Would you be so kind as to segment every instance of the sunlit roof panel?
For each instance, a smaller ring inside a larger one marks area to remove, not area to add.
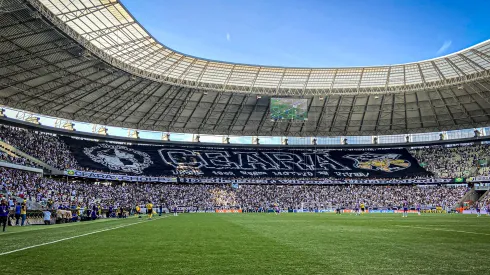
[[[422,76],[425,82],[441,81],[442,80],[442,76],[438,72],[434,66],[431,62],[424,62],[419,64],[420,68],[421,68]]]
[[[379,87],[383,87],[385,86],[387,82],[388,72],[388,68],[365,68],[362,74],[362,77],[358,87],[363,88],[376,86]]]
[[[434,63],[437,67],[445,79],[448,79],[458,77],[458,74],[456,70],[449,64],[447,60],[443,59],[438,59],[440,60],[434,60]]]
[[[330,89],[331,87],[336,74],[336,70],[322,70],[324,71],[316,70],[312,70],[310,76],[306,89]]]
[[[178,84],[186,81],[200,83],[207,87],[220,90],[226,87],[238,87],[236,91],[253,90],[251,86],[259,92],[261,87],[272,91],[276,88],[278,92],[289,89],[326,89],[334,93],[336,89],[380,89],[392,87],[415,90],[423,88],[427,84],[439,82],[457,77],[463,74],[467,77],[481,76],[479,73],[490,69],[489,59],[490,47],[488,41],[457,53],[429,61],[400,65],[363,68],[327,68],[323,69],[311,68],[297,68],[263,67],[251,65],[242,65],[198,59],[177,53],[152,39],[142,26],[141,27],[117,0],[30,0],[34,3],[40,3],[75,32],[84,35],[82,43],[100,50],[107,55],[101,56],[101,52],[93,52],[103,58],[111,56],[121,62],[114,65],[125,64],[124,70],[138,69],[135,73],[161,81]],[[204,85],[208,81],[212,86]]]
[[[481,67],[479,68],[481,71],[481,68],[486,69],[490,69],[490,59],[486,59],[483,57],[482,56],[470,51],[470,52],[465,53],[464,56],[465,56],[473,62],[472,64],[476,67]]]

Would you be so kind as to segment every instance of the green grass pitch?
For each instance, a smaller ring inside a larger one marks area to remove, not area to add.
[[[0,233],[0,260],[2,272],[6,274],[234,274],[462,274],[489,274],[490,232],[490,216],[444,214],[410,215],[407,219],[398,214],[367,214],[359,217],[352,215],[283,213],[279,215],[271,214],[182,214],[177,217],[170,216],[149,221],[145,219],[103,220],[92,222],[49,226],[9,227],[6,233]],[[31,248],[9,253],[27,247]]]

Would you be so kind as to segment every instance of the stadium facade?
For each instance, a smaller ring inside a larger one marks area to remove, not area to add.
[[[0,77],[0,104],[29,112],[65,119],[126,128],[167,132],[219,135],[304,137],[393,135],[480,128],[490,126],[490,40],[458,52],[435,59],[400,65],[347,68],[285,68],[237,64],[208,60],[183,54],[166,47],[149,34],[131,15],[118,0],[7,0],[0,3]],[[269,118],[270,97],[299,97],[308,99],[308,121],[274,121]]]

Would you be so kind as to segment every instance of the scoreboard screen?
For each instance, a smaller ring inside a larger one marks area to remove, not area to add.
[[[276,120],[307,120],[308,114],[307,116],[308,99],[288,98],[271,98],[270,109],[271,119]]]

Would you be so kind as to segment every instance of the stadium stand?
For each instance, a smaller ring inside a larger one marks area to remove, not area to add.
[[[25,129],[6,126],[0,127],[0,139],[22,151],[44,162],[57,168],[64,169],[71,167],[76,168],[76,163],[65,144],[59,141],[57,136],[46,133],[29,130]]]
[[[189,208],[200,211],[224,208],[240,208],[252,211],[269,207],[273,204],[278,204],[282,207],[294,209],[303,208],[316,209],[334,207],[354,208],[356,203],[363,202],[370,208],[398,208],[402,200],[407,200],[413,208],[418,204],[427,209],[437,207],[454,208],[467,191],[466,185],[399,185],[395,186],[383,185],[327,185],[323,186],[307,185],[260,185],[242,184],[235,188],[229,184],[141,184],[114,182],[110,183],[95,183],[91,180],[78,179],[69,181],[65,178],[49,178],[40,174],[0,167],[3,193],[10,200],[28,200],[30,209],[82,207],[89,208],[96,204],[107,210],[108,206],[129,208],[150,201],[169,209],[176,206]],[[472,145],[448,147],[441,146],[413,149],[409,151],[437,177],[447,178],[480,175],[483,168],[475,169],[480,160],[488,157],[489,145]],[[7,126],[3,126],[0,133],[3,140],[59,168],[68,167],[81,169],[68,147],[58,136],[35,131]],[[1,153],[2,160],[29,166],[29,162],[21,158],[12,158],[5,153]]]
[[[469,144],[463,145],[456,145],[449,147],[442,145],[420,148],[411,149],[410,152],[418,161],[423,166],[429,171],[433,173],[435,177],[448,178],[468,177],[480,175],[489,175],[489,167],[479,165],[479,160],[485,160],[485,166],[487,158],[490,156],[490,145],[486,144],[477,145]],[[3,125],[0,129],[0,139],[23,151],[28,153],[39,159],[60,169],[70,169],[89,170],[80,166],[71,152],[68,145],[64,143],[62,139],[55,135],[26,129]],[[14,163],[19,162],[35,166],[35,164],[29,164],[27,160],[21,158],[17,160],[15,158],[10,161]]]
[[[14,156],[5,152],[1,152],[0,150],[0,161],[10,163],[21,165],[23,166],[34,167],[36,168],[39,167],[38,165],[22,157]]]
[[[44,178],[38,174],[31,173],[13,169],[0,168],[0,174],[2,181],[2,189],[6,190],[7,196],[14,198],[19,198],[34,202],[51,209],[76,207],[77,206],[88,208],[94,205],[101,205],[103,209],[107,209],[111,206],[116,207],[130,207],[150,201],[169,209],[175,206],[188,207],[194,210],[212,210],[221,208],[266,209],[277,203],[282,207],[296,209],[305,207],[311,209],[317,209],[341,206],[345,208],[354,208],[356,203],[364,202],[369,208],[399,208],[401,201],[406,200],[414,207],[419,204],[428,209],[440,206],[452,208],[466,191],[466,186],[377,186],[353,185],[337,186],[292,185],[242,185],[237,189],[227,185],[220,184],[216,185],[202,184],[195,185],[183,184],[99,184],[91,182],[75,181],[68,182],[63,180]]]
[[[480,160],[486,159],[490,153],[490,146],[486,145],[474,145],[470,146],[460,146],[450,147],[436,146],[411,150],[412,155],[418,159],[419,163],[423,163],[427,164],[427,169],[432,172],[438,177],[447,178],[455,178],[479,175],[488,174],[488,167],[477,169]]]

